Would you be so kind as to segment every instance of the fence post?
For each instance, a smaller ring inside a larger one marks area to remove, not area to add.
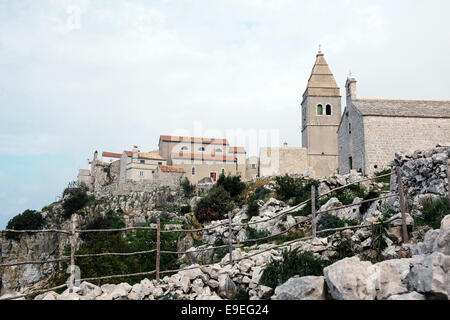
[[[76,225],[76,215],[72,213],[71,220],[71,228],[70,243],[71,247],[70,268],[69,289],[69,293],[73,293],[73,291],[75,280],[75,260],[76,240],[76,235],[75,231]]]
[[[160,218],[158,218],[157,221],[157,239],[156,258],[156,281],[159,282],[160,280]]]
[[[229,255],[230,265],[232,265],[233,258],[232,257],[232,223],[232,215],[231,211],[228,212],[229,224],[229,240],[228,238],[229,242]]]
[[[312,218],[312,239],[314,240],[316,236],[316,193],[315,186],[313,185],[311,185],[311,200]]]
[[[409,242],[408,241],[408,237],[406,221],[406,206],[405,197],[402,179],[401,170],[399,166],[397,166],[396,170],[397,174],[398,190],[400,198],[400,203],[402,219],[402,235],[403,243]]]
[[[450,157],[447,161],[447,188],[448,194],[449,208],[450,206]]]

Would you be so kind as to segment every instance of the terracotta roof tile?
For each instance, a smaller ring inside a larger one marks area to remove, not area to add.
[[[175,136],[161,135],[159,139],[163,141],[176,142],[190,142],[206,144],[214,144],[227,145],[229,144],[227,140],[228,139],[210,138],[203,138],[193,137]]]
[[[244,147],[229,147],[229,152],[232,153],[230,152],[235,153],[246,153],[246,151]]]
[[[165,158],[160,155],[155,153],[139,152],[138,153],[138,158],[143,159],[161,160],[166,160],[166,158]],[[132,157],[132,151],[124,151],[127,155],[128,157]]]
[[[182,168],[171,166],[169,166],[159,165],[159,169],[160,168],[162,172],[179,173],[185,173],[185,170]]]
[[[236,158],[232,156],[218,155],[198,154],[189,153],[185,153],[179,152],[181,153],[172,153],[172,159],[181,159],[200,160],[221,161],[235,161]]]
[[[102,152],[102,157],[108,157],[117,158],[121,158],[122,154],[109,152]]]

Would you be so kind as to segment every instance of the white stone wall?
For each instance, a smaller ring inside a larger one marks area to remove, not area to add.
[[[263,177],[278,175],[293,174],[302,174],[306,172],[308,168],[308,160],[307,149],[303,148],[290,148],[270,147],[268,148],[260,148],[260,176]]]
[[[450,141],[450,119],[430,118],[383,117],[367,116],[364,117],[365,137],[366,161],[366,172],[370,174],[388,167],[390,162],[394,159],[395,153],[399,151],[410,152],[434,147],[439,143]]]
[[[353,105],[349,104],[342,115],[342,121],[338,133],[339,155],[339,174],[346,174],[350,172],[349,157],[352,157],[353,170],[365,170],[365,156],[364,123],[360,114],[356,110]],[[351,125],[351,135],[349,132],[349,122]]]

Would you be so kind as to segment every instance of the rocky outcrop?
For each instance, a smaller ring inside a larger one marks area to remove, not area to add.
[[[306,277],[295,277],[290,279],[286,282],[275,289],[275,295],[270,299],[275,300],[326,300],[326,296],[325,277],[308,276]]]

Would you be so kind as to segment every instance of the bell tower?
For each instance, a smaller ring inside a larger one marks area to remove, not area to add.
[[[302,147],[307,149],[309,166],[314,170],[315,176],[319,177],[323,177],[328,175],[338,168],[338,136],[337,132],[341,117],[341,99],[340,90],[320,48],[308,82],[307,87],[303,95],[303,100],[301,104],[302,128]]]

